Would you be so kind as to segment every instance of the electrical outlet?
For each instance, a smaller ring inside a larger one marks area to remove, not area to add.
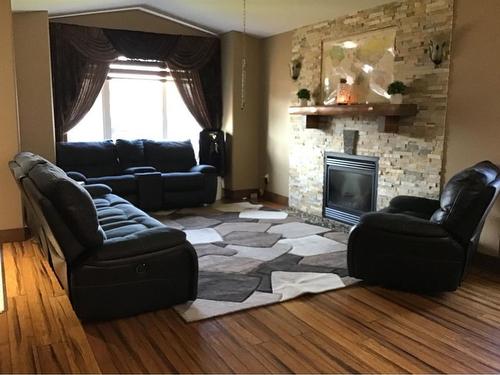
[[[269,174],[265,174],[264,177],[264,181],[265,185],[268,185],[269,183]]]

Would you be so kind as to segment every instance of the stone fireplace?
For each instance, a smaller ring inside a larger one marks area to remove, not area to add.
[[[378,131],[385,119],[381,117],[352,116],[348,117],[332,117],[318,129],[306,128],[306,116],[290,115],[291,125],[289,155],[290,170],[289,189],[289,204],[292,208],[310,215],[320,217],[324,216],[324,195],[325,157],[328,152],[341,153],[344,149],[344,130],[358,131],[356,155],[378,158],[378,179],[374,209],[386,207],[392,197],[403,194],[433,198],[438,196],[441,185],[449,70],[448,52],[442,64],[436,68],[429,58],[426,49],[430,39],[438,35],[450,41],[453,0],[414,0],[391,3],[339,18],[295,30],[292,42],[292,58],[303,58],[302,69],[296,88],[308,88],[314,92],[320,85],[322,40],[346,37],[387,27],[396,27],[396,45],[398,53],[395,59],[394,72],[395,78],[404,82],[410,87],[403,103],[417,104],[418,109],[416,116],[399,118],[399,132],[389,133]]]

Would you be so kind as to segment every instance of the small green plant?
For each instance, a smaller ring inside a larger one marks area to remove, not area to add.
[[[311,96],[310,90],[303,88],[297,92],[297,95],[298,99],[303,99],[310,100]]]
[[[389,85],[387,89],[387,93],[390,95],[400,94],[404,94],[406,91],[407,87],[403,82],[399,81],[395,81],[390,84]]]

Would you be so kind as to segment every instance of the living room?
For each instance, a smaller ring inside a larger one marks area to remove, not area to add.
[[[500,372],[500,275],[500,175],[500,110],[494,101],[500,78],[497,70],[500,3],[491,0],[401,0],[312,1],[298,0],[199,0],[159,2],[5,0],[0,6],[1,187],[0,200],[1,283],[0,308],[0,372],[185,373],[496,373]]]

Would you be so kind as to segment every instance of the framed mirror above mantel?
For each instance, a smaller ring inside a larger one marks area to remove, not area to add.
[[[301,115],[306,116],[306,128],[320,128],[329,124],[331,117],[352,116],[384,117],[384,121],[379,127],[379,131],[397,133],[399,128],[399,119],[402,117],[416,116],[419,107],[415,104],[401,104],[379,103],[372,104],[360,104],[317,106],[293,106],[289,107],[289,114],[294,115]]]

